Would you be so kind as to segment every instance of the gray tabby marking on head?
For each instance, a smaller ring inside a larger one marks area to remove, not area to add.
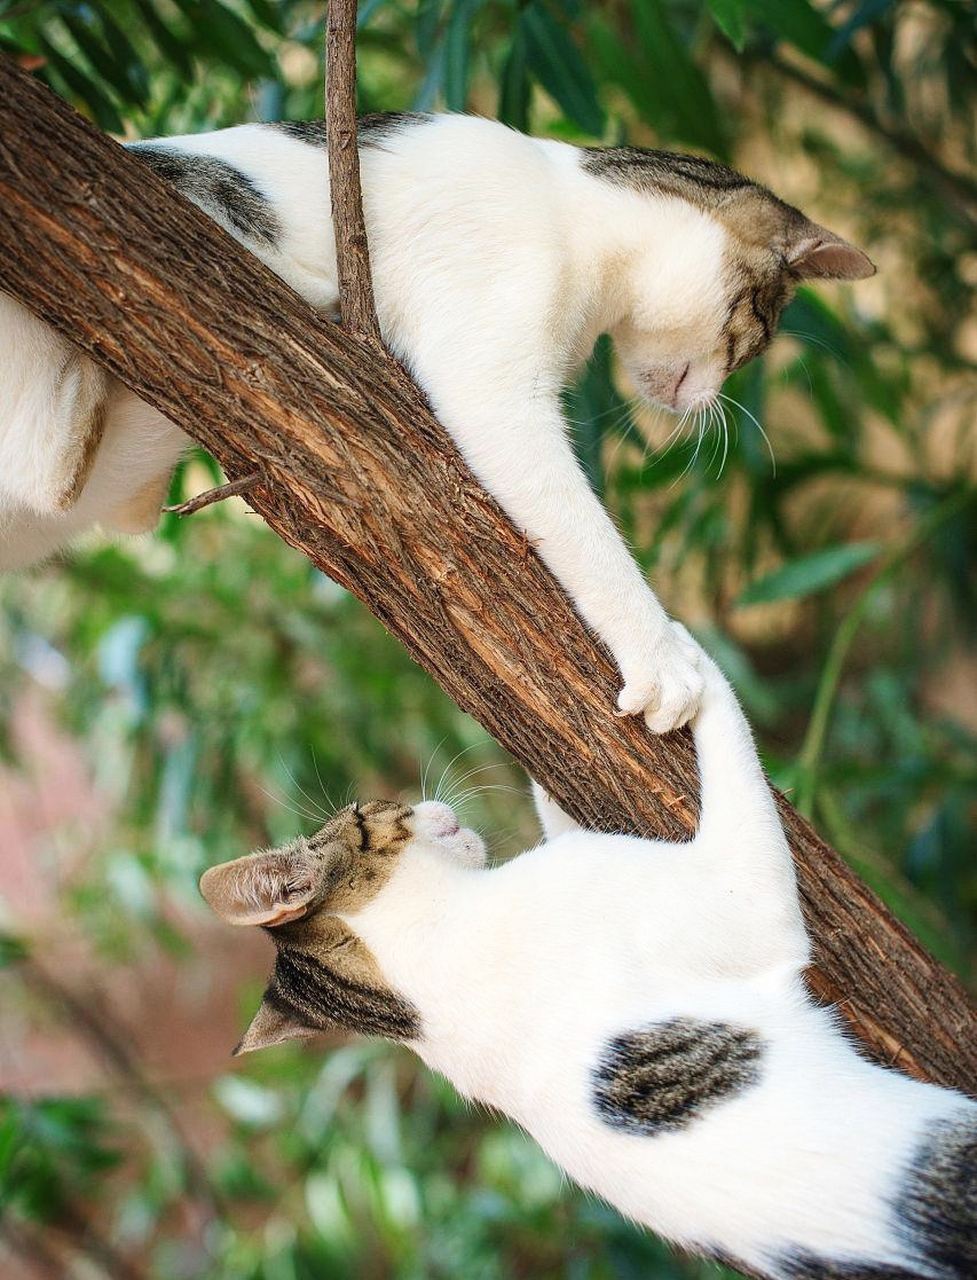
[[[709,1109],[732,1098],[758,1082],[762,1043],[753,1029],[724,1023],[708,1023],[686,1018],[676,1018],[643,1030],[624,1033],[608,1042],[594,1073],[594,1103],[603,1120],[611,1126],[650,1136],[684,1128]]]
[[[634,147],[582,148],[583,156],[582,166],[585,171],[607,181],[639,192],[651,194],[661,192],[678,196],[693,203],[713,206],[722,202],[726,194],[752,188],[769,193],[757,183],[728,167],[696,156]]]
[[[418,112],[390,112],[386,113],[369,113],[357,119],[358,142],[360,147],[382,147],[383,143],[407,129],[430,120],[431,116]],[[285,121],[275,122],[270,126],[302,142],[312,145],[325,146],[326,140],[325,122],[322,118],[304,121]]]
[[[207,212],[248,238],[270,245],[278,240],[281,230],[273,205],[258,189],[250,177],[233,166],[214,157],[187,153],[156,144],[134,143],[128,148],[163,179],[170,182]]]
[[[968,1280],[977,1275],[977,1118],[970,1114],[958,1120],[948,1119],[936,1124],[920,1146],[905,1175],[900,1189],[890,1207],[894,1230],[905,1248],[919,1259],[923,1271],[908,1267],[866,1264],[856,1259],[828,1259],[804,1250],[789,1253],[777,1259],[777,1267],[794,1280],[913,1280],[921,1274],[953,1280]]]
[[[317,940],[318,958],[307,951],[289,946],[285,937],[287,926],[274,935],[278,949],[274,971],[264,998],[274,1009],[310,1030],[321,1031],[338,1028],[363,1034],[383,1036],[396,1040],[414,1040],[421,1036],[421,1016],[409,1001],[388,988],[369,949],[337,919],[332,923],[335,933],[333,945],[328,945],[321,932]]]

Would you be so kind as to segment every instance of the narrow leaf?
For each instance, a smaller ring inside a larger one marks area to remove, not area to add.
[[[568,33],[539,2],[534,2],[524,10],[521,19],[526,36],[528,63],[541,84],[562,109],[566,116],[588,134],[602,136],[606,117],[599,103],[595,86],[584,59]]]
[[[742,51],[745,44],[746,34],[746,27],[743,4],[743,0],[709,0],[709,7],[716,24],[738,51]]]
[[[442,86],[445,104],[451,111],[463,111],[466,107],[470,66],[470,26],[475,13],[483,0],[455,0],[449,16],[444,43],[443,81]]]
[[[502,122],[524,131],[529,130],[529,109],[531,94],[531,82],[528,68],[526,35],[520,22],[516,27],[513,39],[502,70],[498,106],[498,118]]]
[[[740,596],[736,604],[743,605],[772,602],[778,600],[803,598],[838,582],[877,557],[882,549],[878,544],[871,541],[834,546],[790,561],[779,569],[753,583]]]

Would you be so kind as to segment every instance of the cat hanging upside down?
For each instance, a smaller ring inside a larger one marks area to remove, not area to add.
[[[786,840],[744,717],[720,672],[701,654],[706,693],[693,725],[703,792],[700,828],[692,843],[673,844],[578,829],[536,789],[547,841],[500,867],[486,868],[484,845],[444,804],[373,802],[344,808],[314,836],[212,868],[201,878],[203,896],[225,921],[268,928],[277,950],[273,978],[237,1053],[340,1027],[404,1042],[460,1091],[513,1117],[580,1184],[679,1245],[784,1280],[945,1280],[977,1277],[977,1103],[862,1060],[833,1014],[812,1004],[801,975],[810,957]]]
[[[597,149],[529,138],[492,121],[464,116],[366,116],[360,123],[362,183],[379,321],[387,345],[413,373],[479,479],[536,546],[587,622],[608,646],[624,680],[618,707],[664,732],[690,719],[702,689],[693,649],[678,638],[572,455],[559,395],[603,331],[610,333],[642,396],[677,412],[703,410],[715,400],[726,376],[766,348],[798,279],[858,279],[875,270],[866,256],[744,176],[695,157],[627,148]],[[187,438],[179,428],[141,401],[14,300],[0,293],[0,570],[41,559],[95,523],[127,532],[152,528]],[[241,127],[132,145],[132,153],[177,187],[323,313],[335,314],[337,283],[322,121]]]

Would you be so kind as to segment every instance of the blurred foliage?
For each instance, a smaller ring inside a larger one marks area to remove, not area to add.
[[[841,851],[946,963],[965,969],[977,895],[970,836],[975,791],[973,630],[975,365],[977,329],[970,306],[977,277],[974,99],[977,29],[973,4],[956,0],[636,0],[587,6],[576,0],[368,0],[360,6],[360,88],[362,109],[470,108],[555,138],[693,148],[739,165],[864,246],[883,268],[874,282],[799,295],[769,356],[737,374],[726,389],[730,434],[689,441],[628,399],[605,341],[567,399],[582,462],[664,595],[723,663],[754,719],[770,769]],[[167,516],[152,540],[86,543],[65,558],[0,587],[0,744],[17,765],[16,709],[36,693],[80,744],[110,819],[101,831],[71,830],[72,872],[56,879],[60,920],[110,971],[170,957],[201,966],[196,878],[204,865],[315,826],[319,814],[353,794],[417,793],[425,769],[429,795],[439,777],[503,857],[534,838],[520,777],[360,608],[234,503],[182,522]],[[7,1097],[0,1108],[0,1232],[14,1258],[75,1258],[79,1275],[299,1280],[309,1277],[613,1278],[706,1276],[717,1269],[683,1260],[570,1187],[520,1132],[471,1110],[403,1053],[378,1044],[272,1050],[213,1080],[201,1105],[206,1142],[189,1142],[164,1085],[143,1079],[120,1031],[51,984],[9,911],[12,932],[0,939],[0,966],[27,1009],[59,1007],[74,1035],[96,1040],[110,1071],[106,1097]],[[320,113],[323,6],[303,0],[0,0],[0,45],[105,128],[137,137]],[[174,500],[213,479],[213,464],[198,454],[175,477]],[[253,976],[242,995],[242,1021],[259,993]]]

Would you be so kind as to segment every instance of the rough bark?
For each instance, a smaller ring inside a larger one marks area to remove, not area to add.
[[[638,722],[613,716],[618,677],[604,649],[589,635],[530,546],[475,481],[409,377],[370,342],[327,323],[221,230],[9,61],[0,60],[0,283],[214,452],[232,480],[258,470],[263,478],[249,499],[278,534],[365,602],[420,663],[581,823],[682,839],[695,828],[697,779],[694,753],[687,733],[654,740]],[[810,986],[822,997],[836,1002],[871,1052],[918,1075],[966,1089],[977,1075],[977,1039],[967,995],[787,803],[780,801],[817,955]]]

